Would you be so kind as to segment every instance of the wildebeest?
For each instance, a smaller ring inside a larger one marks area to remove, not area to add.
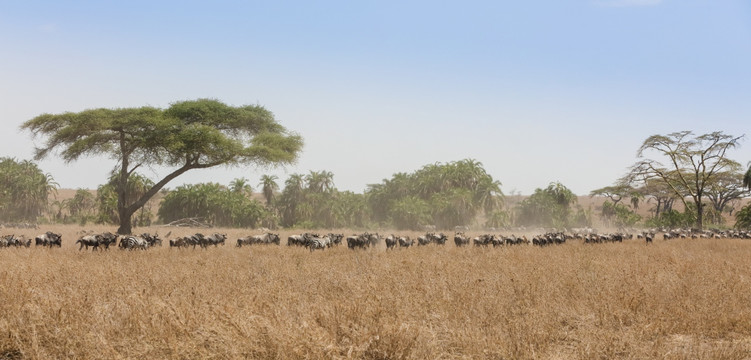
[[[61,247],[62,239],[62,235],[54,233],[48,230],[45,234],[39,235],[35,237],[35,246],[39,246],[39,245],[52,247],[54,246]]]
[[[87,235],[83,236],[76,241],[75,244],[80,244],[79,251],[83,249],[85,247],[88,251],[89,247],[93,247],[93,251],[97,251],[100,244],[101,239],[101,235]]]
[[[160,246],[162,246],[162,240],[160,239],[158,234],[156,234],[152,235],[148,233],[145,233],[141,235],[141,239],[142,238],[147,241],[149,247]]]
[[[392,234],[385,238],[385,242],[387,249],[391,249],[395,248],[398,242],[398,237],[397,237]]]
[[[364,249],[372,246],[376,246],[380,240],[380,236],[376,233],[372,234],[367,232],[359,235],[348,236],[346,240],[347,242],[348,248],[353,249],[358,248],[362,248]]]
[[[227,235],[225,234],[214,233],[214,234],[204,238],[202,245],[204,248],[213,245],[216,247],[220,244],[224,246]]]
[[[287,245],[290,246],[294,245],[297,246],[305,246],[305,237],[302,235],[292,235],[288,237]]]
[[[106,250],[108,250],[110,245],[116,245],[119,235],[117,234],[113,234],[109,232],[106,232],[99,235],[100,237],[100,245],[104,246]]]
[[[533,245],[542,246],[557,244],[559,245],[565,243],[568,236],[562,232],[558,232],[554,233],[550,232],[542,235],[537,235],[533,237],[532,242]],[[586,235],[591,237],[591,234]],[[586,243],[586,236],[585,241]]]
[[[331,240],[331,242],[330,246],[336,246],[340,245],[342,240],[344,236],[343,234],[339,234],[329,233],[328,236]]]
[[[14,235],[7,235],[0,237],[0,248],[5,247],[29,247],[31,243],[31,239],[23,240],[25,239],[23,236],[17,237]]]
[[[528,244],[529,242],[526,236],[518,237],[512,234],[512,235],[503,239],[505,243],[505,245],[513,245]]]
[[[470,240],[468,236],[461,232],[457,233],[455,233],[454,238],[455,245],[458,247],[461,247],[469,244]]]
[[[444,245],[447,240],[447,236],[442,233],[437,234],[433,233],[427,233],[423,236],[418,237],[418,246],[427,245],[431,243],[435,243],[439,245]]]
[[[169,240],[169,244],[170,248],[174,247],[181,248],[186,247],[190,245],[190,238],[188,237],[178,237],[178,238]]]
[[[273,244],[280,245],[280,239],[278,234],[267,233],[260,235],[253,235],[237,239],[237,247],[241,247],[244,245],[262,244],[265,245]]]
[[[494,236],[493,236],[489,234],[484,234],[479,236],[472,239],[474,246],[480,247],[483,246],[489,246],[492,242]]]
[[[205,249],[207,245],[207,242],[205,236],[201,233],[197,233],[191,236],[186,238],[187,241],[190,246],[191,244],[194,250],[197,245],[200,247]]]
[[[399,246],[402,247],[409,247],[413,245],[414,244],[414,240],[410,239],[407,235],[407,237],[400,237],[398,238]]]

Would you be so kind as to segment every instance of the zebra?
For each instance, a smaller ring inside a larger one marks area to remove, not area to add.
[[[327,236],[322,237],[312,234],[307,234],[307,238],[308,246],[311,252],[317,249],[321,249],[322,250],[326,248],[326,247],[330,247],[331,239]]]
[[[147,240],[139,236],[126,236],[121,240],[119,245],[121,249],[126,249],[130,250],[137,249],[145,250],[148,248],[149,244]]]

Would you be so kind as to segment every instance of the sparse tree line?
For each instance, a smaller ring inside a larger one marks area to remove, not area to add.
[[[658,180],[648,180],[638,187],[624,182],[592,191],[591,195],[608,197],[596,215],[578,205],[576,195],[560,183],[552,183],[548,187],[536,189],[534,193],[516,204],[506,204],[498,182],[485,172],[480,163],[470,159],[444,164],[430,164],[411,174],[399,173],[379,184],[371,184],[363,194],[336,190],[332,173],[327,171],[312,171],[305,175],[292,173],[280,189],[276,176],[263,175],[256,193],[246,178],[234,179],[228,186],[217,183],[189,184],[161,191],[161,203],[148,202],[133,215],[132,223],[138,226],[148,226],[153,222],[165,224],[184,218],[199,218],[211,226],[249,228],[348,228],[389,227],[400,230],[449,229],[466,226],[484,228],[535,227],[569,228],[591,226],[593,216],[598,215],[605,225],[623,228],[640,225],[648,227],[692,227],[697,219],[694,203],[687,202],[682,212],[672,209],[678,197]],[[50,174],[44,174],[31,162],[19,162],[5,158],[0,164],[16,163],[17,167],[6,165],[6,169],[33,169],[38,173],[30,178],[39,178],[47,193],[40,191],[41,200],[35,198],[21,208],[28,217],[22,217],[14,207],[2,208],[1,216],[16,220],[62,223],[80,223],[117,224],[119,220],[116,205],[115,174],[95,192],[79,189],[72,198],[61,201],[53,198],[57,187]],[[716,227],[725,225],[723,213],[731,213],[736,208],[729,205],[748,195],[748,189],[743,184],[744,173],[724,173],[705,193],[708,200],[703,220],[705,225]],[[154,183],[137,173],[130,176],[129,196],[136,199]],[[735,212],[738,227],[747,228],[751,226],[751,211],[747,207]],[[650,217],[644,219],[635,212],[641,206],[650,206]]]
[[[449,229],[459,226],[502,228],[514,226],[540,226],[562,228],[590,225],[596,215],[606,224],[621,227],[642,224],[648,226],[690,226],[698,228],[724,225],[724,214],[736,215],[736,226],[747,227],[751,224],[749,208],[735,210],[739,199],[748,196],[751,185],[751,166],[744,174],[741,164],[729,158],[728,152],[737,147],[742,137],[716,132],[696,136],[690,131],[648,137],[637,151],[637,161],[615,185],[593,191],[592,195],[608,196],[609,200],[600,209],[583,209],[572,192],[562,184],[554,182],[516,204],[505,203],[500,182],[487,173],[480,162],[469,160],[430,164],[412,173],[398,173],[378,184],[370,184],[362,194],[336,190],[331,171],[312,171],[307,174],[293,174],[280,186],[276,177],[265,175],[260,184],[263,203],[256,198],[246,179],[236,179],[228,185],[213,183],[185,185],[172,190],[165,188],[169,182],[189,170],[231,165],[255,165],[274,166],[294,163],[302,150],[303,138],[280,125],[269,110],[257,105],[230,106],[212,98],[176,102],[164,109],[151,107],[85,110],[77,113],[42,114],[22,124],[21,129],[43,138],[43,143],[35,147],[35,159],[41,159],[55,152],[66,162],[72,162],[83,156],[108,154],[116,160],[110,179],[94,193],[80,189],[71,200],[57,201],[53,195],[57,187],[51,175],[42,172],[32,161],[0,158],[0,219],[4,222],[78,222],[117,223],[119,234],[131,234],[132,227],[184,218],[200,218],[214,226],[247,227],[353,228],[390,227],[401,230],[431,228]],[[172,169],[163,179],[151,180],[137,173],[139,167],[156,165]],[[653,208],[645,220],[635,211],[646,204]],[[152,199],[161,192],[164,197],[159,205]],[[680,202],[682,212],[672,208]]]

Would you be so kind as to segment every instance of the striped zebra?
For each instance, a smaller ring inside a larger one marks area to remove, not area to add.
[[[311,235],[305,234],[308,235],[306,239],[307,240],[307,244],[311,252],[317,249],[321,249],[322,250],[331,245],[331,239],[327,236],[322,237],[315,235]]]
[[[145,239],[139,236],[126,236],[121,240],[119,245],[121,249],[126,249],[130,250],[137,249],[145,250],[148,248],[149,244]]]

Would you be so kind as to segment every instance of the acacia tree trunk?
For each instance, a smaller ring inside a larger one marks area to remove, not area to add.
[[[703,211],[704,205],[701,201],[701,195],[697,195],[697,213],[696,226],[699,230],[703,230]]]
[[[176,177],[191,169],[214,167],[219,163],[201,164],[196,165],[186,161],[186,164],[171,173],[154,185],[147,191],[134,203],[129,205],[125,203],[127,187],[122,184],[127,184],[127,177],[130,173],[122,172],[126,175],[125,179],[121,178],[121,190],[118,191],[118,210],[120,226],[117,232],[122,235],[131,234],[132,228],[132,218],[133,214],[145,205],[148,200],[150,199],[170,181]],[[128,162],[124,162],[126,166]]]
[[[118,234],[123,235],[130,235],[132,231],[132,212],[128,213],[127,208],[123,209],[119,209],[119,215],[120,225],[117,231]]]
[[[117,231],[118,234],[125,235],[130,235],[132,228],[131,220],[132,212],[129,213],[127,203],[126,205],[128,187],[129,169],[129,156],[130,154],[126,148],[125,133],[121,131],[120,136],[120,150],[122,154],[121,165],[117,187],[118,200],[117,204],[120,226]]]

